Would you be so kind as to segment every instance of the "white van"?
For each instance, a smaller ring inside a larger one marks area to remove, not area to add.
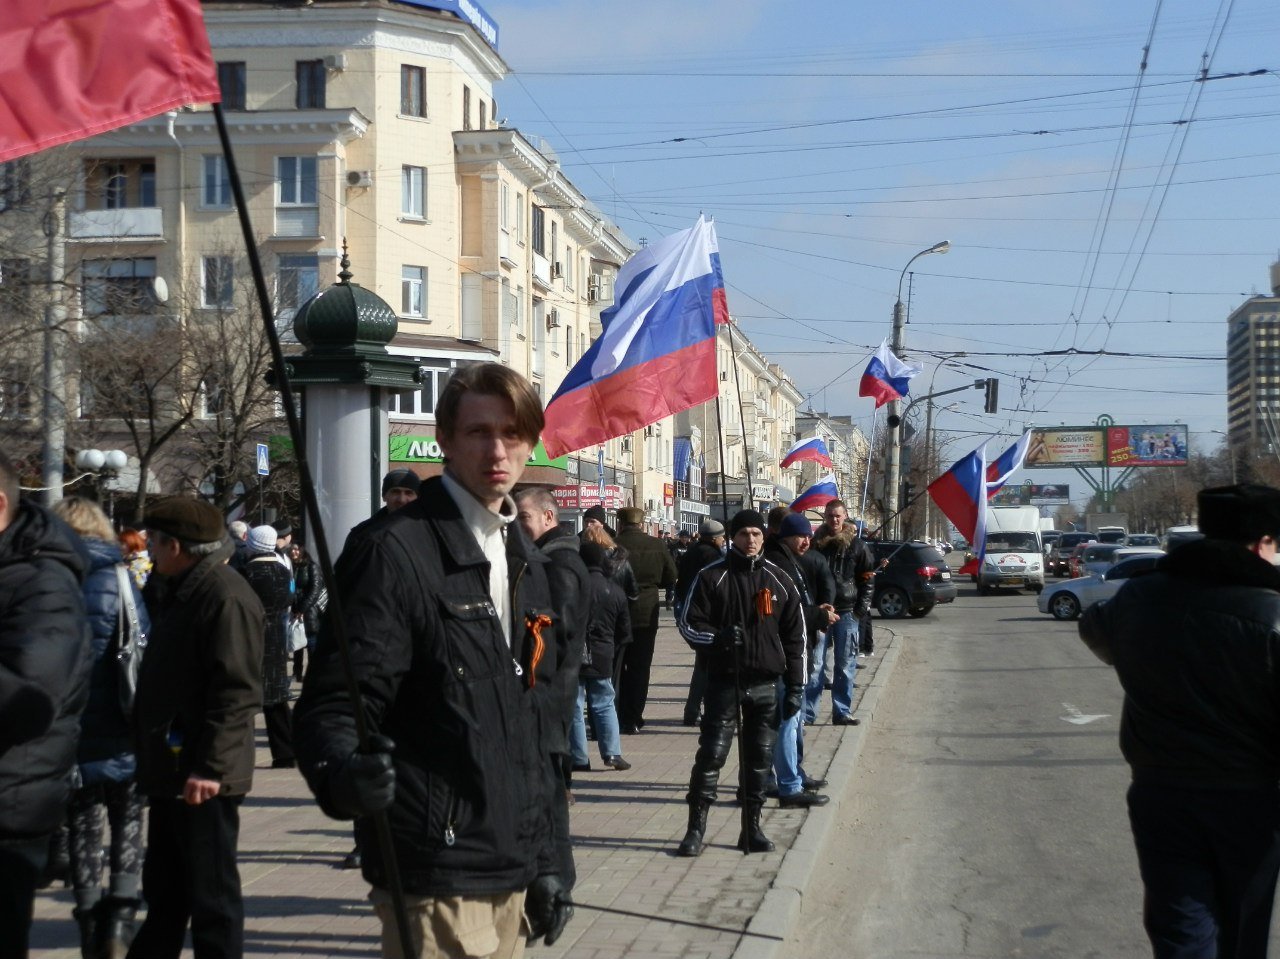
[[[987,527],[985,557],[976,576],[979,595],[988,595],[995,588],[1027,588],[1038,594],[1043,590],[1045,582],[1043,546],[1041,538],[1039,510],[1035,507],[989,507],[987,513]]]

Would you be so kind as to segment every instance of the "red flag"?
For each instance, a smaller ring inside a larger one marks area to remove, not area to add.
[[[198,0],[23,0],[7,4],[0,26],[0,153],[0,162],[103,132],[188,104],[220,101],[217,75]]]

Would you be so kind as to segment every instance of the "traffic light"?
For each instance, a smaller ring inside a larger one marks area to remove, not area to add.
[[[999,382],[997,378],[987,378],[985,382],[985,412],[992,415],[998,411],[998,396]]]
[[[907,480],[902,483],[902,496],[900,506],[904,507],[911,502],[915,495],[915,486],[914,482]]]

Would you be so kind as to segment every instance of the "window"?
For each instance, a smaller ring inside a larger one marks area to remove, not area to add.
[[[23,158],[0,164],[0,210],[21,206],[30,202],[30,164],[28,159]]]
[[[142,159],[96,160],[87,162],[85,169],[85,209],[120,209],[156,206],[156,167],[153,158]]]
[[[564,281],[566,289],[572,290],[574,285],[574,256],[572,247],[566,246],[563,264],[564,276]]]
[[[515,213],[515,228],[518,245],[523,245],[525,240],[524,234],[525,230],[524,224],[525,218],[524,197],[523,193],[516,194]]]
[[[395,392],[391,394],[388,412],[403,417],[433,419],[437,401],[452,372],[450,369],[422,368],[422,385],[420,389],[412,392]]]
[[[531,245],[536,253],[545,254],[545,216],[543,208],[533,204],[531,218]]]
[[[519,332],[523,336],[523,328],[525,316],[525,291],[523,285],[518,285],[516,295],[515,307],[516,325],[520,328]]]
[[[463,85],[463,123],[462,130],[472,130],[471,117],[471,92],[469,86]]]
[[[279,265],[277,279],[277,315],[291,315],[318,291],[319,283],[319,256],[312,254],[282,254],[279,258]]]
[[[217,67],[219,84],[223,109],[241,111],[246,109],[246,62],[218,62]]]
[[[574,327],[570,324],[566,324],[565,329],[565,345],[566,361],[568,365],[572,366],[575,361],[575,355],[576,341],[574,333]]]
[[[402,269],[402,299],[401,312],[403,316],[422,317],[426,315],[426,283],[427,271],[425,267],[420,266],[404,265]]]
[[[36,415],[35,400],[39,394],[40,388],[28,368],[20,364],[9,364],[0,369],[0,418],[26,420]]]
[[[224,390],[217,374],[210,372],[205,375],[200,384],[197,408],[197,417],[203,419],[213,418],[224,411],[226,398]]]
[[[154,290],[154,279],[156,275],[156,262],[154,258],[133,258],[127,259],[86,260],[82,267],[82,299],[84,313],[89,316],[143,314],[153,312],[158,304]]]
[[[298,109],[323,109],[325,105],[325,87],[326,73],[323,60],[296,61],[296,80],[297,88],[296,105]]]
[[[225,256],[204,256],[202,260],[202,306],[206,308],[226,308],[232,304],[233,278],[232,258]]]
[[[500,228],[505,232],[509,232],[510,224],[510,213],[509,209],[510,201],[510,192],[509,185],[505,182],[500,184],[499,221]]]
[[[541,375],[545,369],[546,353],[547,349],[546,308],[544,300],[535,298],[533,302],[532,321],[533,349],[531,359],[531,373]]]
[[[501,278],[501,303],[502,317],[505,323],[512,325],[516,324],[517,314],[516,298],[512,292],[510,280],[506,277]]]
[[[202,205],[211,208],[223,208],[230,207],[232,202],[227,168],[225,158],[219,154],[203,156],[202,183]]]
[[[491,99],[490,104],[490,116],[495,126],[497,126],[499,122],[496,104],[496,100]]]
[[[280,205],[300,205],[311,206],[317,204],[317,158],[313,156],[283,156],[277,158],[277,174]]]
[[[23,258],[0,258],[0,314],[22,314],[31,308],[31,283],[33,279],[30,260]]]
[[[486,113],[487,105],[482,99],[478,104],[478,108],[479,112],[478,117],[478,129],[482,131],[486,129],[487,119]]]
[[[425,69],[419,66],[401,65],[401,106],[400,111],[402,115],[416,117],[427,117],[425,94]]]
[[[553,220],[550,224],[550,245],[549,258],[554,263],[558,262],[558,252],[559,248],[558,241],[558,224]]]
[[[401,212],[403,216],[425,219],[426,212],[425,201],[425,168],[414,166],[403,166],[402,171],[402,201]]]

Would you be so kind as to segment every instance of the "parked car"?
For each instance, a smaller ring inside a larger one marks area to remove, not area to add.
[[[1118,543],[1105,543],[1100,542],[1087,544],[1080,554],[1076,569],[1075,576],[1086,576],[1096,573],[1100,573],[1115,563],[1115,554],[1123,547]]]
[[[1073,550],[1079,545],[1091,541],[1096,541],[1096,536],[1088,532],[1076,532],[1064,532],[1050,552],[1046,568],[1046,572],[1059,576],[1065,576],[1070,575],[1069,561]]]
[[[871,543],[877,562],[889,558],[889,565],[877,571],[872,604],[882,618],[920,617],[928,614],[937,603],[948,603],[956,600],[957,588],[942,554],[935,548],[925,543],[916,541],[905,543],[888,541]]]
[[[1066,575],[1071,578],[1075,578],[1083,575],[1082,562],[1084,552],[1089,546],[1098,545],[1096,540],[1090,540],[1079,544],[1072,550],[1068,558],[1068,570]]]
[[[1153,569],[1163,553],[1153,552],[1127,558],[1118,562],[1101,573],[1048,585],[1036,600],[1039,612],[1051,614],[1058,620],[1074,620],[1086,609],[1094,603],[1111,598],[1128,579]]]
[[[1124,544],[1127,547],[1160,547],[1160,538],[1158,535],[1149,533],[1132,533],[1125,537]]]

